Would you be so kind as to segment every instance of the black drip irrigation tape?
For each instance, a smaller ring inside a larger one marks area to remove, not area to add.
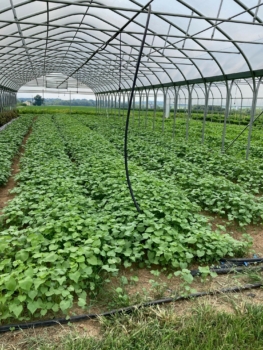
[[[133,82],[130,96],[128,106],[125,129],[124,142],[124,154],[125,172],[128,188],[134,204],[138,213],[142,213],[142,211],[136,199],[133,191],[129,173],[128,158],[128,135],[129,125],[130,115],[136,84],[136,82],[140,66],[142,56],[147,34],[148,29],[151,15],[151,6],[150,4],[152,1],[149,4],[149,9],[143,37],[142,40],[138,58]]]
[[[254,266],[261,263],[263,263],[263,258],[259,258],[258,257],[254,258],[243,258],[223,259],[225,258],[220,259],[221,266],[214,266],[210,268],[210,272],[215,272],[220,275],[223,274],[233,273],[237,272],[241,272],[241,273],[246,271],[247,267],[250,267],[248,271],[261,271],[263,270],[263,266]],[[196,270],[191,270],[191,272],[192,276],[196,276],[201,275],[201,273],[198,269]]]
[[[152,306],[165,304],[179,301],[211,295],[216,295],[220,294],[241,292],[247,290],[259,288],[263,286],[263,283],[256,283],[254,284],[250,284],[240,287],[239,286],[212,291],[194,293],[187,296],[180,296],[173,298],[165,298],[127,307],[113,310],[99,314],[91,314],[75,316],[68,318],[62,318],[19,324],[11,324],[4,326],[0,326],[0,333],[18,330],[53,326],[61,324],[65,324],[100,318],[101,317],[111,317],[122,314],[129,314],[139,309]],[[257,258],[221,259],[220,261],[222,265],[216,268],[210,268],[210,271],[219,274],[224,274],[236,272],[242,272],[246,271],[249,264],[263,263],[263,258]],[[255,271],[263,270],[263,266],[250,267],[249,271]],[[201,274],[199,270],[191,270],[191,275],[196,276]],[[227,264],[232,264],[229,268]],[[243,267],[236,267],[241,265]]]
[[[210,272],[215,272],[219,275],[231,273],[241,272],[239,273],[246,272],[246,270],[248,270],[246,266],[240,267],[233,266],[229,267],[226,267],[210,268]],[[261,271],[263,270],[263,266],[259,266],[261,267],[251,267],[250,266],[249,271]],[[192,276],[196,276],[201,275],[200,271],[198,270],[191,270],[191,274]]]
[[[219,261],[224,262],[241,263],[261,263],[263,262],[263,258],[237,258],[233,259],[222,259]]]
[[[102,317],[112,317],[118,315],[125,314],[129,314],[139,309],[159,305],[185,300],[207,296],[211,295],[212,296],[220,294],[233,293],[259,288],[263,286],[263,283],[256,283],[254,284],[248,284],[241,287],[237,286],[236,287],[226,288],[214,291],[194,293],[187,296],[180,296],[173,298],[165,298],[144,303],[139,305],[135,305],[119,309],[113,310],[99,314],[91,314],[75,316],[68,318],[61,318],[43,321],[39,321],[27,323],[19,324],[12,324],[0,327],[0,333],[3,333],[16,330],[29,329],[41,327],[46,327],[83,321],[87,320],[96,319]]]

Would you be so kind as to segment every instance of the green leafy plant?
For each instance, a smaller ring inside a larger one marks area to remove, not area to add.
[[[183,279],[188,283],[187,267],[194,261],[208,263],[226,255],[244,254],[250,246],[249,241],[237,241],[227,234],[223,235],[212,231],[205,217],[199,214],[200,207],[188,199],[184,190],[134,163],[130,164],[131,178],[143,211],[139,216],[130,199],[124,172],[122,155],[105,137],[85,126],[82,122],[65,115],[52,116],[43,114],[35,123],[20,164],[21,170],[16,179],[18,184],[13,191],[16,195],[5,209],[1,219],[0,254],[0,316],[2,321],[13,318],[27,320],[33,317],[41,317],[51,312],[62,312],[69,316],[71,307],[76,303],[81,307],[86,308],[88,294],[94,295],[105,274],[116,274],[122,264],[127,267],[134,263],[166,266],[183,271]],[[114,291],[118,301],[126,304],[130,301],[123,285]]]
[[[25,136],[29,130],[33,120],[33,116],[23,116],[14,121],[5,128],[4,130],[0,131],[0,186],[6,183],[11,174],[11,168],[14,156],[16,155],[20,147]],[[1,115],[0,117],[0,127],[1,125]]]

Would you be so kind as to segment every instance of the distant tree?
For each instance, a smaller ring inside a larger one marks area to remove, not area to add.
[[[33,105],[37,106],[41,106],[43,104],[44,100],[40,95],[36,95],[34,98],[35,101],[34,101]]]

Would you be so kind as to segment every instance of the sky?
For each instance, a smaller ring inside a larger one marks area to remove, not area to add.
[[[68,94],[69,93],[65,94],[61,92],[56,94],[44,93],[44,98],[51,98],[55,99],[58,98],[64,100],[68,100],[70,99],[70,95]],[[17,96],[18,100],[20,98],[28,98],[28,100],[32,100],[37,94],[41,95],[43,98],[43,94],[41,92],[29,93],[31,94],[25,93],[20,93],[18,92]],[[91,99],[95,100],[95,95],[87,95],[75,94],[71,94],[71,99],[85,99],[89,100]]]

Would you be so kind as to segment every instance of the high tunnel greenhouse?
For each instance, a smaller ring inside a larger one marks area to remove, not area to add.
[[[69,78],[76,80],[75,86],[81,84],[89,88],[94,92],[98,109],[119,108],[128,102],[148,12],[147,1],[112,0],[108,1],[76,1],[62,0],[50,1],[44,0],[38,1],[2,0],[0,6],[0,21],[1,31],[0,60],[1,110],[12,107],[16,104],[16,93],[26,84],[47,90],[61,91],[70,89]],[[251,133],[257,105],[261,109],[263,94],[261,85],[262,73],[262,58],[263,32],[262,25],[263,5],[260,0],[175,1],[154,0],[151,4],[151,16],[136,84],[134,103],[138,101],[138,108],[152,109],[156,110],[158,99],[163,101],[164,116],[168,116],[168,109],[173,108],[175,116],[180,104],[187,110],[186,114],[190,119],[193,108],[197,105],[204,105],[204,124],[209,106],[223,106],[225,112],[224,119],[227,123],[230,109],[250,108],[250,123],[247,147],[247,158],[249,153]],[[221,147],[224,148],[224,134]]]
[[[263,168],[262,164],[263,92],[263,0],[0,0],[0,333],[10,330],[10,322],[16,323],[12,329],[32,327],[96,318],[106,307],[101,300],[107,296],[107,306],[116,309],[140,302],[142,307],[213,294],[203,290],[209,276],[237,271],[246,274],[244,263],[263,264]],[[66,96],[68,104],[31,106],[19,103],[18,97],[23,94],[36,94],[41,105],[47,96]],[[230,288],[227,280],[223,293],[262,287],[262,264],[252,277],[260,283]],[[88,96],[94,105],[87,107],[72,107],[72,96]],[[190,286],[196,276],[198,293],[192,295]],[[79,316],[82,309],[96,314]],[[135,284],[140,292],[132,296]],[[157,288],[161,299],[155,300]],[[135,311],[133,306],[123,311]],[[56,319],[63,313],[67,318]],[[241,281],[247,281],[242,274]]]

